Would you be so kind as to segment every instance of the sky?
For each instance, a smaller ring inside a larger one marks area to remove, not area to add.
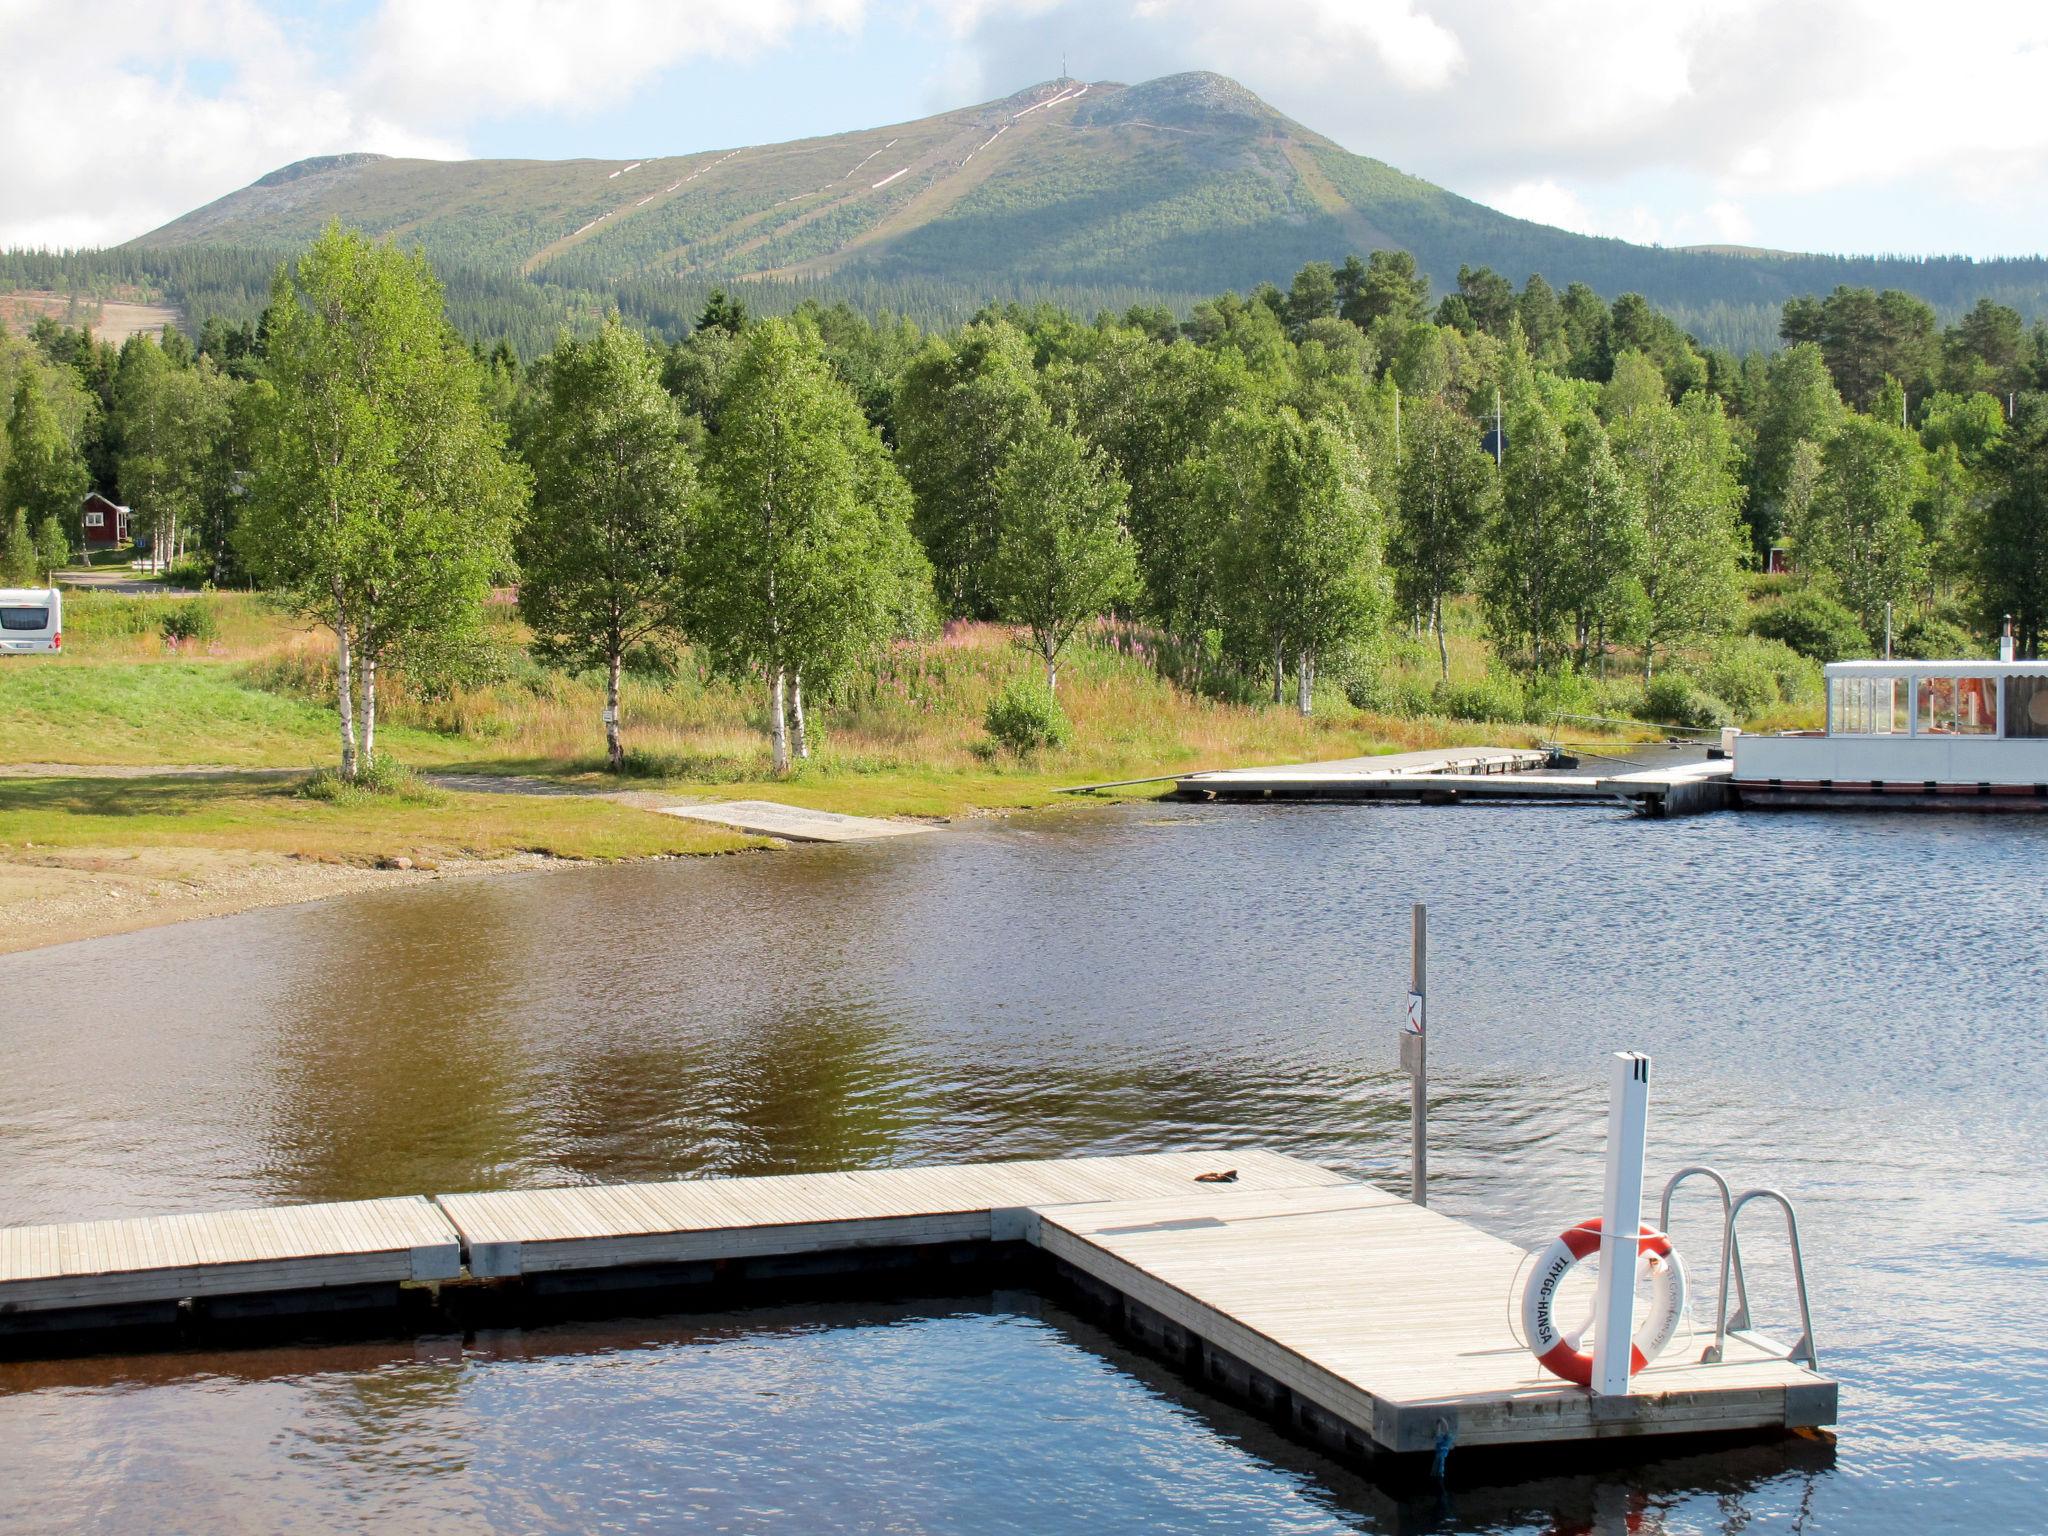
[[[1058,75],[1131,82],[1194,68],[1228,73],[1291,117],[1345,145],[1511,213],[1585,232],[1669,245],[1726,243],[1829,252],[2035,254],[2048,250],[2048,11],[2042,0],[1185,0],[0,0],[0,247],[116,244],[304,156],[359,150],[434,157],[641,158],[878,126],[996,97]]]

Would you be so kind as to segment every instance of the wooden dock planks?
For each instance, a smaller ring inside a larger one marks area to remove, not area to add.
[[[1766,1340],[1731,1338],[1727,1364],[1699,1364],[1704,1338],[1682,1338],[1620,1398],[1600,1398],[1541,1373],[1508,1324],[1525,1254],[1474,1227],[1302,1161],[1262,1150],[1237,1149],[482,1193],[0,1229],[0,1325],[8,1315],[315,1291],[323,1287],[462,1278],[552,1277],[684,1264],[1000,1241],[1030,1243],[1123,1308],[1164,1322],[1345,1428],[1356,1443],[1399,1453],[1428,1452],[1446,1430],[1458,1446],[1498,1446],[1815,1426],[1834,1422],[1835,1383],[1773,1355]],[[1228,1171],[1231,1182],[1202,1182],[1198,1175]]]
[[[422,1196],[345,1203],[95,1221],[35,1227],[0,1227],[0,1315],[364,1284],[452,1279],[461,1273],[460,1237],[444,1214]]]
[[[1697,1364],[1703,1340],[1681,1341],[1637,1378],[1629,1398],[1603,1399],[1544,1374],[1510,1331],[1508,1320],[1525,1254],[1517,1246],[1368,1186],[1252,1192],[1223,1204],[1204,1197],[1039,1211],[1036,1240],[1045,1251],[1218,1347],[1397,1452],[1427,1451],[1443,1425],[1461,1446],[1808,1426],[1834,1422],[1834,1386],[1819,1375],[1735,1340],[1726,1365]]]
[[[1027,1208],[1078,1202],[1142,1199],[1194,1189],[1275,1188],[1340,1184],[1341,1176],[1277,1153],[1242,1150],[902,1168],[617,1186],[444,1195],[437,1199],[467,1244],[471,1272],[480,1278],[609,1267],[816,1252],[853,1247],[931,1244],[1017,1237]],[[1235,1169],[1235,1185],[1196,1185],[1196,1174]]]

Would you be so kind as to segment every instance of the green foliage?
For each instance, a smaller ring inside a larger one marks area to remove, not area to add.
[[[37,548],[29,529],[27,512],[17,507],[10,518],[6,520],[4,534],[0,534],[0,586],[25,587],[33,585],[37,578]]]
[[[159,620],[159,630],[166,641],[179,644],[212,642],[219,634],[219,618],[216,604],[203,597],[196,597],[180,602],[166,605]]]
[[[1406,717],[1420,716],[1430,712],[1434,701],[1431,687],[1418,679],[1381,668],[1345,679],[1345,697],[1353,708],[1370,713]]]
[[[5,467],[0,473],[0,512],[25,512],[35,523],[54,516],[68,525],[77,518],[79,504],[90,487],[85,461],[74,438],[65,430],[44,391],[39,370],[26,367],[17,381],[7,425]]]
[[[1441,616],[1444,599],[1460,590],[1479,559],[1481,539],[1498,497],[1498,479],[1491,458],[1481,449],[1476,423],[1439,397],[1425,396],[1408,409],[1403,419],[1396,517],[1389,544],[1389,557],[1397,578],[1397,594],[1404,605],[1434,616],[1439,639],[1441,676],[1449,676],[1448,652],[1443,649]]]
[[[1922,534],[1913,514],[1924,471],[1918,440],[1897,426],[1881,420],[1852,414],[1842,423],[1823,451],[1823,476],[1801,543],[1801,554],[1816,574],[1824,576],[1869,634],[1881,628],[1886,604],[1903,604],[1923,574],[1925,563]]]
[[[433,805],[446,801],[446,794],[425,780],[420,774],[387,755],[380,754],[360,762],[354,775],[345,775],[332,768],[321,768],[300,784],[295,792],[301,798],[343,808],[379,804]]]
[[[1982,648],[1965,628],[1941,618],[1923,615],[1906,624],[1895,636],[1893,651],[1896,656],[1915,659],[1949,659],[1970,658],[1981,654]]]
[[[1050,689],[1038,678],[1022,678],[1011,681],[989,704],[983,722],[994,743],[1023,759],[1040,751],[1065,748],[1072,740],[1072,726]]]
[[[1523,685],[1516,677],[1503,671],[1496,671],[1477,681],[1440,681],[1433,693],[1433,711],[1454,719],[1493,723],[1520,723],[1527,717],[1527,695]]]
[[[1043,663],[1048,694],[1056,691],[1059,656],[1081,625],[1136,594],[1137,571],[1129,536],[1123,525],[1127,488],[1100,452],[1048,420],[1039,420],[1011,444],[997,473],[995,491],[999,525],[987,581],[1000,618],[1023,625]]]
[[[549,363],[543,401],[525,450],[534,478],[533,508],[516,541],[521,571],[520,612],[536,633],[537,653],[544,661],[604,668],[609,676],[603,722],[609,765],[616,771],[623,763],[618,679],[626,654],[654,639],[680,639],[690,598],[684,545],[696,473],[682,445],[682,415],[660,382],[652,349],[613,317],[594,340],[565,339]]]
[[[526,496],[526,475],[504,455],[504,431],[482,408],[480,368],[446,324],[437,282],[424,259],[330,226],[275,283],[267,323],[267,366],[254,414],[254,486],[240,530],[241,548],[259,576],[299,611],[331,627],[337,635],[337,686],[343,725],[342,776],[353,778],[360,757],[375,760],[375,667],[432,637],[476,628],[490,582],[510,568],[509,532]]]
[[[1986,628],[1998,628],[2008,616],[2012,617],[2021,656],[2037,657],[2048,643],[2048,404],[2033,403],[1990,455],[1989,468],[1995,490],[1984,511],[1973,563],[1978,589],[1979,612]]]
[[[1739,636],[1724,638],[1715,645],[1709,656],[1690,670],[1707,693],[1726,701],[1739,720],[1755,719],[1781,706],[1803,707],[1820,701],[1822,680],[1819,664],[1778,640]]]
[[[1645,690],[1638,716],[1648,722],[1700,730],[1713,730],[1737,723],[1736,711],[1725,701],[1682,674],[1667,673],[1653,679]]]
[[[1758,636],[1777,641],[1801,655],[1821,663],[1869,656],[1871,649],[1870,636],[1852,612],[1827,594],[1810,588],[1764,606],[1750,617],[1750,630]]]
[[[36,565],[41,580],[47,584],[53,573],[69,565],[74,555],[62,521],[55,517],[45,517],[38,526],[35,541]]]
[[[722,426],[707,448],[704,494],[693,517],[687,572],[691,589],[689,629],[724,676],[765,678],[770,685],[771,733],[778,773],[789,767],[784,717],[785,689],[811,683],[821,693],[857,659],[873,652],[923,606],[931,569],[910,543],[907,490],[847,387],[829,373],[816,332],[800,322],[769,321],[747,329],[720,406]]]

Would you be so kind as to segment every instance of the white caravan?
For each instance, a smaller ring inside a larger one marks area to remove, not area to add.
[[[27,653],[53,653],[62,648],[62,599],[60,590],[53,589],[0,589],[0,655]]]

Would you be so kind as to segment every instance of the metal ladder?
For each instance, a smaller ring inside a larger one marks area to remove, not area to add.
[[[1714,1338],[1701,1355],[1701,1363],[1719,1363],[1724,1359],[1726,1340],[1733,1335],[1758,1348],[1769,1343],[1754,1333],[1736,1226],[1742,1210],[1753,1201],[1775,1202],[1783,1213],[1790,1250],[1802,1333],[1783,1358],[1818,1369],[1797,1215],[1789,1198],[1774,1187],[1755,1187],[1734,1195],[1726,1178],[1715,1169],[1704,1165],[1691,1165],[1676,1171],[1664,1185],[1657,1230],[1668,1234],[1674,1192],[1689,1178],[1704,1177],[1717,1188],[1723,1209],[1723,1232]],[[1730,1311],[1731,1281],[1734,1306]]]

